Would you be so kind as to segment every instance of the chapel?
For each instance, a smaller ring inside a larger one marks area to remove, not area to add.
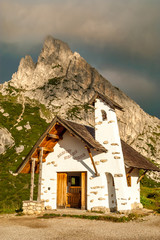
[[[115,108],[119,111],[123,111],[122,106],[115,102],[105,95],[95,92],[95,94],[89,102],[94,108],[95,128],[64,119],[58,116],[55,117],[43,134],[37,141],[29,153],[15,172],[24,174],[31,173],[30,200],[23,203],[23,208],[26,214],[31,204],[34,208],[36,213],[40,207],[48,209],[67,208],[76,208],[97,211],[125,211],[142,207],[140,200],[140,181],[147,171],[160,171],[160,169],[149,161],[120,138]],[[34,177],[37,172],[39,174],[38,187],[38,194],[36,202],[33,200],[34,184]],[[144,172],[140,177],[139,170],[144,169]]]

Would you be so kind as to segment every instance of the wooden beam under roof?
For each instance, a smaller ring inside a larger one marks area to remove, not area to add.
[[[56,135],[60,134],[64,131],[64,127],[59,124],[54,123],[54,125],[50,125],[48,128],[39,139],[35,145],[31,150],[29,154],[28,154],[26,158],[23,162],[24,163],[20,165],[16,171],[17,172],[25,173],[29,173],[31,170],[30,162],[31,158],[31,157],[36,158],[38,158],[38,155],[39,151],[38,146],[44,146],[45,148],[45,144],[47,141],[47,134],[50,132],[51,135],[52,133]],[[44,152],[43,158],[42,162],[46,158],[49,152],[53,152],[53,148],[58,141],[53,142],[52,140],[53,144],[53,147],[51,144],[51,148],[46,147],[48,148],[46,150],[51,150],[47,152],[47,151]],[[39,164],[36,163],[38,163],[36,160],[35,171],[37,174],[39,170]],[[24,166],[22,165],[25,164]]]
[[[130,169],[126,175],[126,177],[130,176],[131,172],[135,169],[133,167],[131,168]]]
[[[31,158],[32,162],[34,160],[36,162],[40,161],[39,160],[38,158]],[[42,162],[46,162],[46,159],[44,158],[43,157]]]
[[[30,173],[31,167],[31,166],[30,162],[27,162],[27,163],[21,172],[22,173]]]
[[[31,169],[31,181],[30,194],[30,201],[33,201],[34,185],[34,180],[35,166],[35,159],[32,160]]]
[[[53,148],[45,147],[42,146],[42,147],[37,148],[39,149],[43,148],[43,151],[49,152],[53,152],[55,150]]]
[[[42,148],[44,147],[40,148],[39,161],[39,172],[38,187],[38,192],[37,201],[40,202],[41,200],[41,192],[42,178],[42,161],[44,148]]]
[[[49,138],[56,139],[60,139],[60,136],[59,135],[53,134],[48,133],[47,135]]]
[[[147,172],[149,170],[145,170],[145,172],[141,175],[137,181],[137,184],[140,182]]]
[[[89,156],[90,158],[95,171],[95,175],[98,176],[100,175],[97,170],[96,166],[94,162],[94,160],[92,156],[92,154],[89,147],[88,146],[84,147],[88,150]]]

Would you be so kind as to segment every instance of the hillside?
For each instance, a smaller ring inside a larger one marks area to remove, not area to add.
[[[121,138],[137,150],[156,164],[160,164],[160,120],[147,114],[131,99],[99,74],[96,69],[92,68],[78,53],[72,52],[66,43],[48,36],[44,43],[43,48],[35,64],[30,56],[21,59],[18,71],[14,73],[10,81],[0,85],[0,180],[0,189],[4,189],[0,197],[1,209],[5,203],[4,208],[9,205],[19,205],[20,199],[27,199],[28,193],[29,180],[30,176],[23,175],[13,176],[13,172],[24,158],[53,117],[58,114],[64,118],[71,119],[78,122],[94,125],[93,118],[93,110],[87,103],[93,95],[95,90],[107,95],[124,108],[124,112],[117,112]],[[150,175],[158,181],[158,175]]]

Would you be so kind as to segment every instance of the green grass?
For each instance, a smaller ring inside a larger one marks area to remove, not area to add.
[[[67,117],[70,119],[78,118],[78,116],[80,113],[81,109],[79,105],[74,105],[74,106],[68,109],[67,113]]]
[[[159,213],[160,213],[160,188],[152,188],[141,186],[141,203],[142,203],[144,208],[151,209]]]
[[[93,113],[94,109],[91,105],[90,105],[87,103],[86,103],[81,107],[83,107],[85,112],[88,113],[90,111],[92,111]]]
[[[158,183],[153,180],[149,178],[145,175],[141,181],[141,190],[140,194],[141,202],[142,203],[144,208],[151,209],[159,213],[160,211],[160,182]],[[143,171],[142,169],[140,172],[140,176],[143,172]]]
[[[88,104],[85,104],[81,105],[74,105],[67,110],[67,115],[68,119],[72,119],[72,120],[76,118],[79,119],[80,119],[80,113],[84,111],[87,113],[90,111],[94,112],[92,111],[94,111],[93,107],[92,107]]]
[[[127,222],[135,220],[143,216],[136,214],[132,213],[127,216],[118,217],[105,215],[80,215],[64,214],[45,214],[41,217],[38,218],[50,219],[48,218],[64,217],[77,218],[84,219],[95,220],[99,220],[115,222]]]
[[[14,93],[19,93],[20,91],[20,90],[10,85],[10,83],[8,83],[8,89],[7,89],[9,93],[9,94]]]
[[[145,175],[141,181],[141,187],[156,188],[160,188],[160,181],[159,183],[157,182],[156,182],[150,178],[146,175]],[[144,170],[140,170],[140,177],[144,172]]]
[[[54,218],[62,216],[59,214],[54,214],[53,213],[49,214],[45,214],[42,216],[37,218],[45,218],[43,219]]]
[[[148,143],[146,143],[150,149],[152,156],[155,156],[155,148],[152,144]]]
[[[1,100],[0,105],[9,115],[9,117],[4,117],[0,112],[0,126],[8,129],[12,135],[15,142],[15,146],[11,147],[12,148],[7,149],[6,153],[0,157],[0,213],[10,213],[15,212],[16,209],[20,209],[22,206],[22,201],[29,199],[30,179],[30,174],[20,174],[17,176],[13,176],[9,171],[15,172],[17,168],[20,164],[22,162],[22,158],[26,156],[33,146],[38,139],[45,130],[48,124],[44,121],[46,120],[40,118],[39,107],[33,107],[28,104],[25,105],[25,110],[23,115],[23,119],[18,125],[24,128],[20,131],[17,130],[16,127],[13,127],[22,111],[22,105],[16,102],[16,98],[12,101],[6,101],[6,99],[0,96]],[[24,146],[24,151],[19,154],[16,153],[15,147],[19,147],[17,146],[22,145]],[[35,195],[34,197],[36,200],[37,184],[38,177],[36,173],[35,180]],[[31,129],[28,130],[23,127],[29,122]]]

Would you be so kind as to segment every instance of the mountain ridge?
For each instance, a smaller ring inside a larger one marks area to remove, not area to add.
[[[93,109],[87,104],[88,102],[94,94],[95,90],[100,92],[108,96],[124,108],[124,112],[116,111],[117,114],[121,138],[139,152],[157,164],[160,164],[160,120],[144,112],[137,103],[136,103],[102,76],[98,71],[89,64],[76,52],[73,53],[70,49],[68,45],[60,40],[55,39],[50,36],[45,39],[45,41],[41,52],[36,63],[34,63],[31,57],[27,56],[21,59],[17,73],[14,73],[11,80],[1,85],[0,92],[3,97],[10,95],[14,98],[16,98],[17,103],[29,104],[35,106],[39,106],[40,117],[49,123],[53,118],[57,114],[64,118],[73,120],[82,123],[94,126],[93,115]]]

